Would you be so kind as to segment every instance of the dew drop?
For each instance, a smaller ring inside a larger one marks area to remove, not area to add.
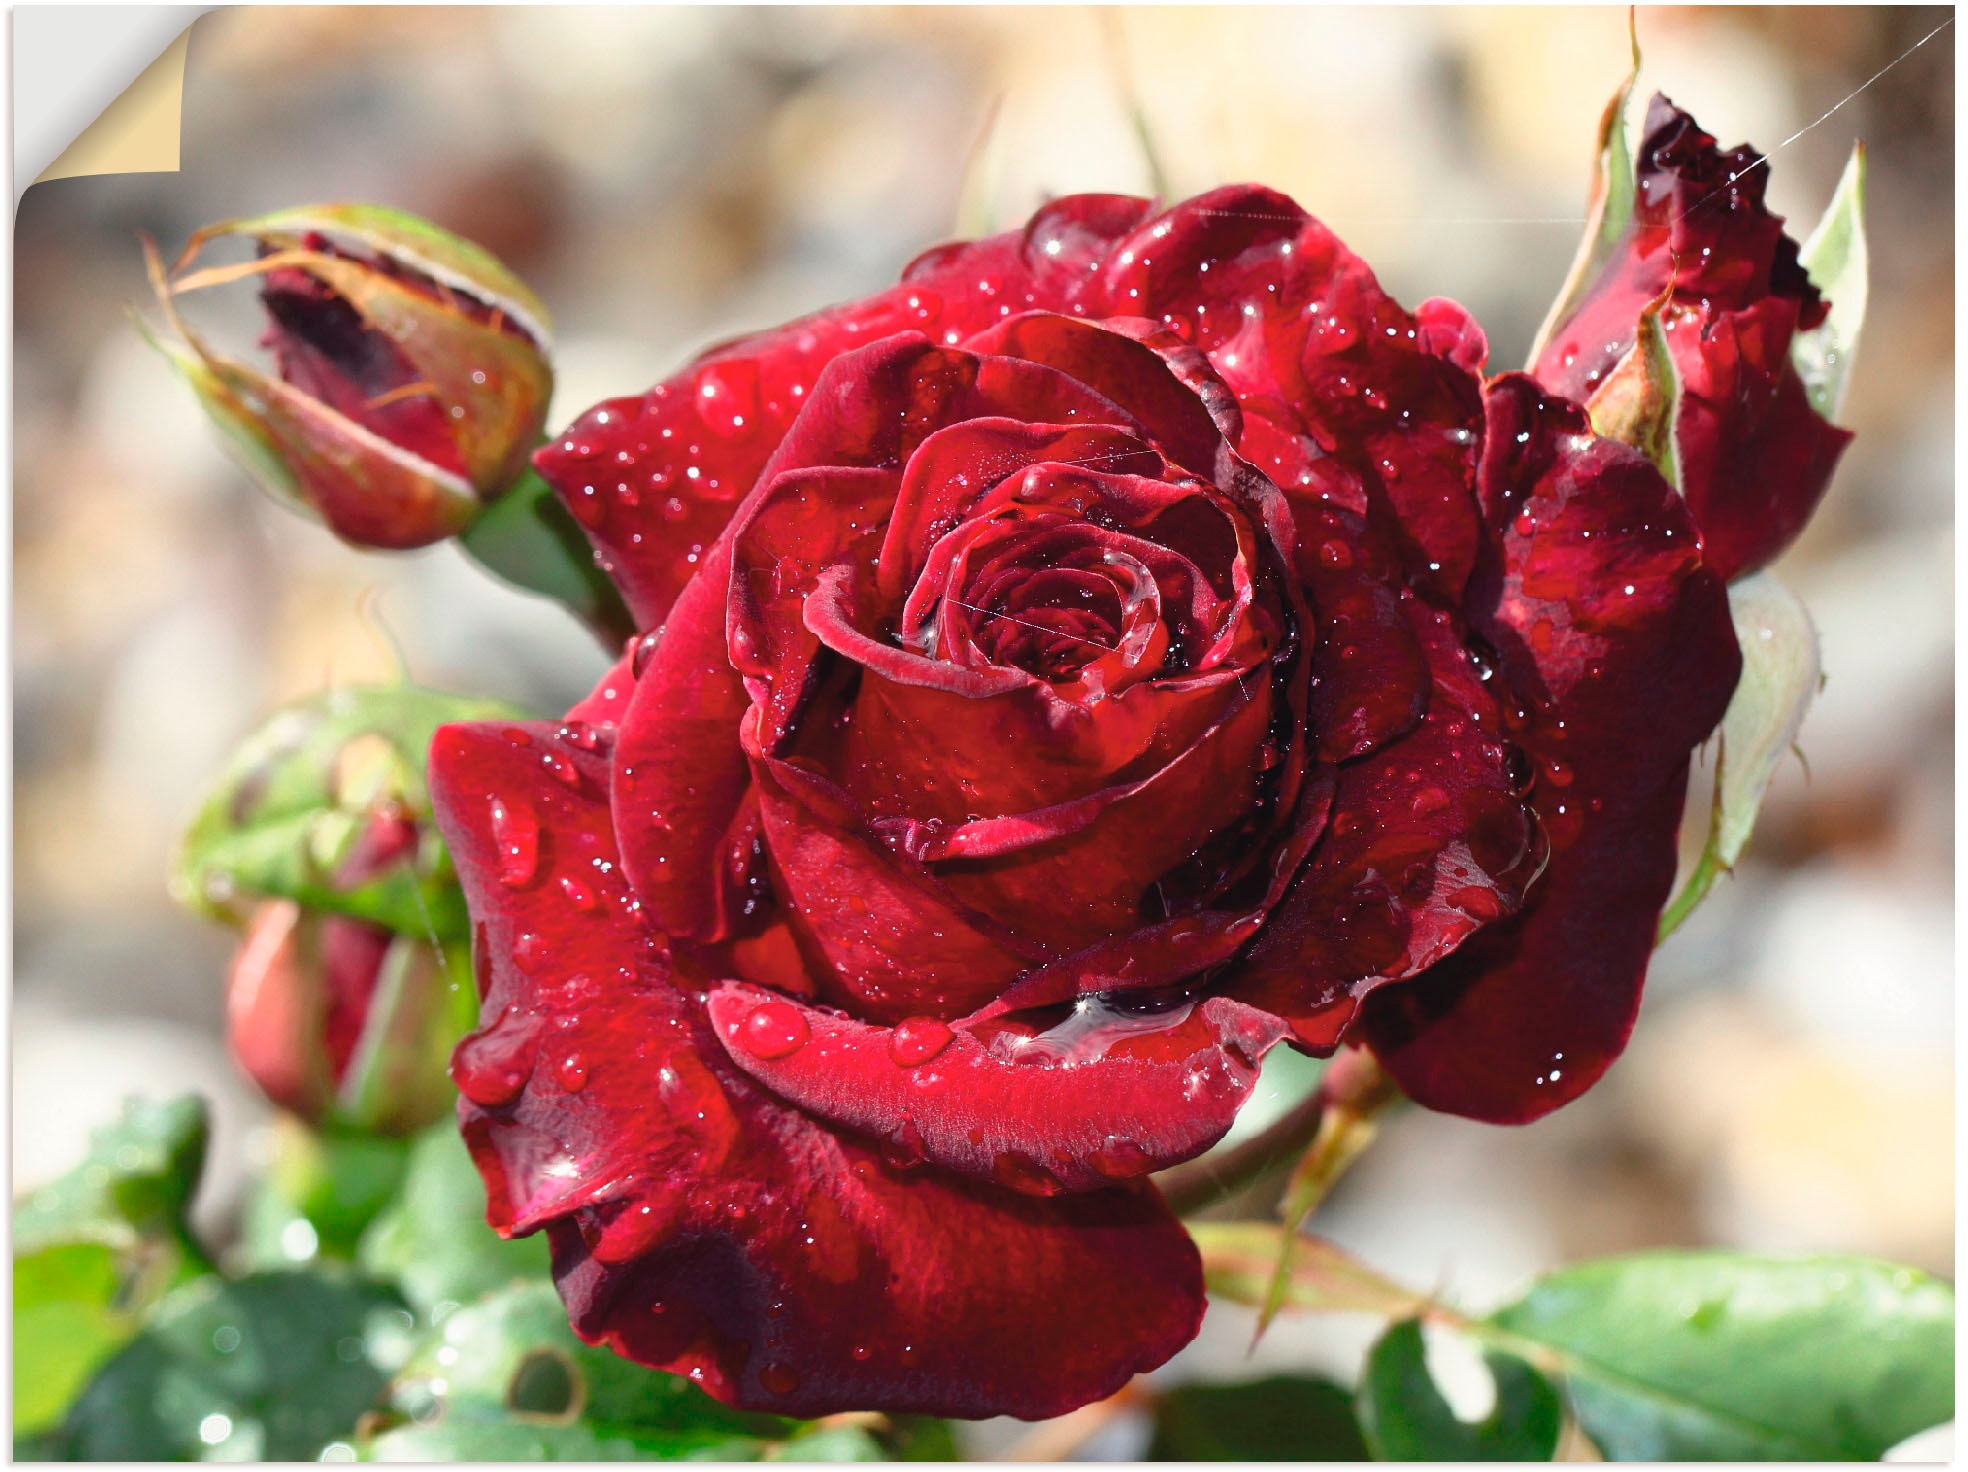
[[[527,808],[517,803],[509,804],[497,795],[489,800],[491,830],[497,853],[497,878],[508,887],[518,887],[530,881],[536,868],[539,849],[539,832],[537,820]]]
[[[789,1056],[808,1041],[810,1033],[806,1019],[798,1009],[785,1002],[767,1001],[754,1008],[737,1026],[734,1037],[749,1052],[763,1060],[773,1060]]]
[[[788,1396],[796,1392],[801,1382],[798,1373],[786,1364],[774,1362],[763,1366],[759,1373],[759,1384],[772,1395]]]
[[[562,876],[558,882],[567,900],[578,910],[589,911],[595,909],[597,902],[595,894],[585,885],[571,876]]]
[[[913,1068],[938,1056],[952,1040],[952,1030],[941,1021],[928,1017],[911,1017],[899,1023],[890,1035],[889,1048],[891,1058],[900,1067]]]
[[[578,1093],[584,1088],[588,1078],[588,1071],[584,1058],[578,1053],[570,1053],[560,1060],[556,1067],[556,1078],[567,1093]]]
[[[1137,1142],[1117,1136],[1111,1136],[1089,1156],[1089,1160],[1094,1169],[1102,1175],[1111,1179],[1128,1179],[1146,1173],[1152,1168],[1153,1160],[1148,1151]]]

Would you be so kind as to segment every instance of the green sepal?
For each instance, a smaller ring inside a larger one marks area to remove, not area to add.
[[[311,232],[351,240],[366,250],[401,263],[449,287],[463,291],[502,311],[545,347],[550,345],[551,325],[546,308],[536,295],[492,254],[476,244],[415,215],[387,206],[359,203],[291,207],[256,216],[220,222],[197,232],[180,259],[191,257],[204,241],[222,235],[246,235],[260,240],[283,236],[299,239]]]
[[[1800,262],[1829,304],[1826,319],[1817,328],[1796,334],[1789,354],[1813,408],[1827,421],[1835,421],[1841,410],[1867,311],[1869,258],[1865,219],[1866,156],[1863,144],[1856,144],[1825,213],[1800,250]]]
[[[1668,347],[1662,316],[1672,298],[1672,282],[1660,297],[1648,304],[1637,321],[1634,345],[1607,375],[1586,404],[1594,432],[1641,451],[1676,491],[1682,487],[1677,428],[1682,400],[1681,375]]]
[[[405,684],[337,689],[282,708],[242,743],[183,837],[173,867],[171,890],[181,904],[236,924],[242,899],[292,899],[307,909],[352,916],[406,935],[459,943],[468,939],[468,916],[447,855],[432,824],[424,771],[434,730],[447,722],[525,718],[504,702],[460,697]],[[393,804],[422,830],[415,852],[370,878],[349,885],[335,877],[377,810]]]
[[[1822,682],[1817,634],[1805,606],[1767,569],[1737,581],[1728,590],[1731,614],[1743,660],[1742,672],[1719,729],[1709,830],[1701,854],[1662,916],[1657,939],[1665,940],[1703,900],[1720,873],[1732,870],[1746,847],[1764,796],[1780,761],[1793,746],[1811,702]]]

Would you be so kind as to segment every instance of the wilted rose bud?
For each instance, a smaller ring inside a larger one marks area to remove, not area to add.
[[[412,1133],[443,1115],[454,1097],[445,1070],[449,1053],[476,1013],[476,999],[456,948],[445,948],[348,917],[307,911],[293,901],[266,901],[256,909],[228,973],[226,999],[228,1039],[236,1062],[271,1100],[312,1124],[326,1123],[390,1134]]]
[[[209,226],[194,235],[170,276],[146,241],[154,287],[179,341],[151,338],[182,374],[250,473],[271,493],[317,515],[343,540],[365,546],[407,549],[455,535],[522,475],[542,429],[552,388],[547,316],[540,302],[512,273],[482,249],[411,215],[367,204],[302,207]],[[183,324],[174,306],[177,295],[258,275],[278,377],[215,352]],[[252,237],[260,249],[254,261],[182,274],[207,241],[227,235]]]
[[[1630,216],[1605,222],[1600,267],[1558,311],[1534,363],[1535,376],[1547,388],[1587,404],[1600,431],[1623,438],[1619,425],[1646,421],[1647,374],[1632,370],[1642,315],[1654,315],[1679,386],[1672,433],[1680,486],[1702,532],[1705,561],[1728,580],[1768,563],[1794,539],[1821,497],[1850,434],[1827,420],[1836,398],[1813,392],[1794,361],[1800,339],[1823,328],[1831,304],[1800,262],[1799,247],[1764,205],[1769,160],[1747,144],[1724,153],[1692,117],[1656,94],[1631,176]],[[1856,284],[1862,312],[1863,261]]]

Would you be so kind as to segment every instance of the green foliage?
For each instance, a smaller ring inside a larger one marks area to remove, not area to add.
[[[595,564],[592,549],[580,527],[539,475],[529,469],[512,488],[487,507],[458,539],[461,547],[483,566],[510,584],[561,603],[606,641],[618,644],[635,632],[632,619],[615,588]]]
[[[751,1460],[794,1433],[799,1423],[730,1411],[680,1377],[655,1372],[577,1340],[550,1282],[515,1283],[448,1314],[420,1346],[388,1390],[388,1408],[360,1445],[363,1456],[377,1460],[705,1460]]]
[[[1157,1461],[1361,1461],[1370,1455],[1354,1418],[1353,1398],[1340,1386],[1309,1377],[1282,1375],[1239,1384],[1182,1386],[1157,1401],[1155,1431],[1147,1459]]]
[[[1546,1354],[1561,1372],[1575,1416],[1607,1457],[1616,1460],[1873,1460],[1899,1442],[1954,1415],[1954,1298],[1951,1286],[1913,1270],[1856,1258],[1776,1259],[1721,1252],[1668,1252],[1602,1260],[1553,1273],[1488,1321],[1510,1343]]]
[[[545,1234],[510,1240],[503,1239],[485,1222],[485,1189],[454,1122],[446,1120],[428,1130],[412,1144],[399,1195],[362,1236],[356,1258],[367,1271],[396,1281],[408,1302],[430,1321],[442,1318],[444,1309],[468,1303],[518,1280],[545,1281],[550,1267]]]
[[[1492,1350],[1483,1356],[1494,1385],[1494,1402],[1486,1417],[1473,1423],[1459,1418],[1436,1383],[1426,1361],[1421,1320],[1409,1318],[1392,1326],[1371,1348],[1363,1374],[1359,1402],[1360,1424],[1376,1459],[1392,1461],[1549,1461],[1556,1450],[1564,1416],[1559,1397],[1552,1384],[1522,1359]]]
[[[501,702],[459,697],[404,684],[332,690],[281,709],[240,746],[181,841],[171,886],[179,901],[222,920],[237,919],[235,900],[243,896],[291,899],[312,910],[349,915],[407,935],[462,942],[469,934],[465,907],[440,839],[429,822],[430,806],[424,774],[430,742],[437,727],[452,721],[520,719],[520,713]],[[395,812],[421,826],[416,852],[378,872],[352,881],[340,873],[378,813]]]
[[[359,1416],[373,1404],[407,1341],[411,1317],[388,1287],[318,1272],[273,1272],[232,1281],[208,1275],[177,1290],[163,1300],[142,1331],[101,1369],[69,1410],[59,1434],[45,1446],[46,1454],[72,1460],[310,1460],[332,1441],[350,1434]]]
[[[139,1331],[143,1314],[173,1286],[209,1270],[185,1217],[202,1168],[208,1128],[204,1101],[188,1096],[158,1106],[129,1100],[119,1120],[94,1134],[91,1151],[75,1169],[15,1204],[12,1221],[14,1248],[13,1390],[15,1435],[30,1435],[52,1427],[90,1375]]]

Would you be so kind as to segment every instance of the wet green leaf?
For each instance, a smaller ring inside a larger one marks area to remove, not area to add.
[[[1501,1347],[1516,1345],[1562,1375],[1574,1414],[1594,1443],[1613,1460],[1875,1460],[1893,1445],[1954,1415],[1954,1296],[1950,1285],[1911,1269],[1846,1256],[1786,1259],[1717,1252],[1663,1252],[1586,1263],[1543,1277],[1524,1298],[1490,1317]]]
[[[312,1460],[328,1443],[352,1435],[356,1421],[375,1401],[403,1350],[411,1320],[397,1296],[384,1286],[313,1272],[260,1273],[232,1283],[208,1276],[175,1291],[160,1305],[143,1331],[104,1366],[71,1408],[60,1435],[61,1455],[74,1460]]]
[[[453,1121],[446,1120],[431,1128],[414,1143],[399,1194],[362,1237],[357,1259],[369,1272],[394,1279],[413,1306],[428,1318],[442,1318],[444,1308],[470,1303],[517,1280],[546,1281],[551,1261],[544,1234],[510,1240],[502,1239],[485,1221],[485,1188]]]
[[[1377,1459],[1389,1461],[1547,1461],[1556,1450],[1563,1421],[1561,1399],[1551,1383],[1520,1358],[1491,1349],[1482,1356],[1494,1385],[1494,1400],[1486,1416],[1474,1422],[1460,1419],[1435,1381],[1425,1356],[1425,1344],[1420,1319],[1407,1319],[1390,1327],[1370,1350],[1361,1383],[1358,1405],[1362,1430]]]
[[[160,1105],[130,1099],[117,1121],[94,1134],[89,1154],[76,1168],[15,1204],[12,1221],[14,1246],[14,1422],[16,1435],[38,1432],[57,1422],[90,1375],[137,1333],[144,1315],[170,1288],[210,1270],[185,1220],[202,1168],[208,1129],[205,1101],[188,1095]]]
[[[653,1371],[576,1339],[551,1283],[536,1281],[505,1288],[447,1314],[418,1348],[389,1388],[386,1413],[369,1427],[358,1449],[373,1460],[469,1457],[475,1459],[753,1459],[797,1431],[801,1423],[731,1411],[682,1378]]]
[[[64,1242],[91,1241],[117,1248],[132,1247],[141,1237],[184,1234],[184,1219],[201,1174],[209,1129],[207,1105],[203,1099],[189,1094],[160,1104],[134,1099],[126,1100],[120,1119],[93,1134],[90,1152],[76,1168],[16,1203],[12,1217],[13,1245],[17,1255]]]
[[[483,566],[509,584],[559,602],[606,641],[617,645],[635,632],[633,621],[613,585],[595,564],[592,548],[581,528],[539,475],[529,469],[512,488],[487,507],[459,540],[461,547]]]
[[[1152,1461],[1363,1461],[1370,1456],[1354,1417],[1353,1398],[1345,1389],[1324,1380],[1283,1374],[1238,1384],[1181,1386],[1158,1399],[1154,1437],[1147,1455]]]
[[[1817,328],[1795,335],[1790,356],[1814,409],[1827,420],[1835,420],[1841,409],[1866,316],[1869,262],[1864,210],[1866,162],[1863,144],[1855,147],[1826,212],[1800,250],[1800,259],[1811,279],[1830,304],[1826,320]]]
[[[437,727],[451,721],[522,719],[521,713],[501,702],[460,697],[405,684],[336,689],[280,709],[240,746],[181,842],[172,877],[173,893],[185,904],[220,919],[236,919],[236,902],[251,897],[291,899],[310,909],[350,915],[407,935],[459,941],[469,936],[465,908],[449,860],[432,825],[424,773],[430,741]],[[420,826],[420,840],[402,861],[356,883],[336,878],[379,812],[395,812]]]

